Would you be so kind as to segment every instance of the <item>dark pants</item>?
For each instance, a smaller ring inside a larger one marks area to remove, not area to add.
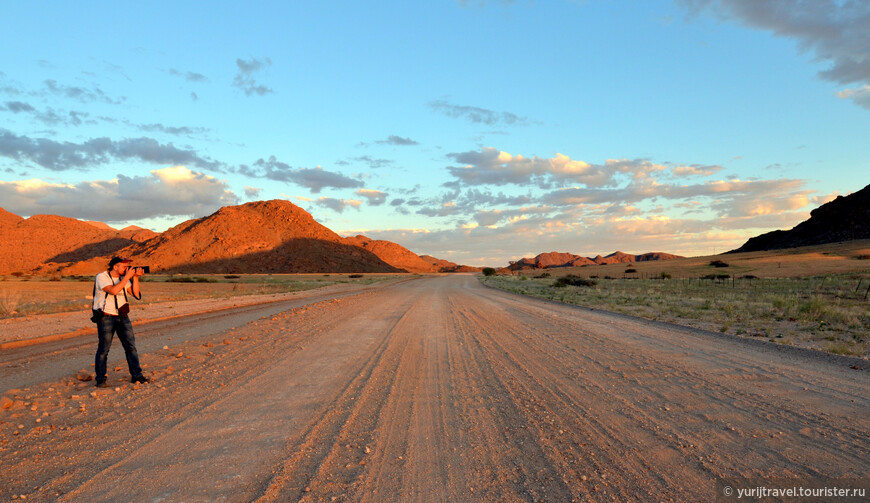
[[[107,359],[114,333],[118,335],[124,349],[129,370],[132,377],[138,377],[142,375],[142,370],[140,366],[132,325],[129,317],[124,317],[104,315],[97,325],[99,341],[95,359],[95,371],[97,380],[102,381],[106,379],[107,371]]]

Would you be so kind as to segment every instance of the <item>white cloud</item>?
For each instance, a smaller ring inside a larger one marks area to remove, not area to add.
[[[164,216],[200,216],[209,214],[222,206],[238,204],[239,199],[228,187],[226,182],[204,174],[192,171],[182,166],[154,170],[147,176],[133,176],[118,175],[117,179],[89,181],[73,184],[50,183],[37,179],[14,181],[0,181],[0,197],[6,210],[24,216],[39,214],[52,214],[105,222],[118,222]]]
[[[351,207],[357,209],[362,205],[362,201],[358,200],[345,200],[328,197],[321,197],[314,201],[314,203],[322,207],[328,208],[338,213],[342,213],[347,207]]]
[[[369,189],[360,189],[355,192],[359,196],[367,198],[370,205],[374,206],[378,206],[384,204],[388,195],[387,193],[381,191]]]

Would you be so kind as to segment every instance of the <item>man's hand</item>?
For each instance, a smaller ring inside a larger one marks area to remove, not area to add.
[[[128,279],[136,275],[136,269],[132,267],[128,267],[124,277],[126,279]]]
[[[145,275],[144,268],[140,267],[137,267],[135,268],[134,269],[136,278],[137,277]]]

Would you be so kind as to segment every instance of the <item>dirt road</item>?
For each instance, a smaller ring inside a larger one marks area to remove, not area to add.
[[[127,385],[120,347],[113,347],[110,382],[117,388],[95,392],[91,382],[78,383],[72,370],[66,375],[7,393],[13,405],[0,413],[0,501],[24,494],[28,501],[610,501],[713,501],[715,480],[720,477],[870,477],[870,372],[851,368],[848,360],[800,353],[665,325],[524,298],[480,286],[473,276],[430,277],[388,285],[357,295],[300,306],[241,325],[147,350],[141,355],[152,384]],[[58,365],[82,349],[53,349]]]

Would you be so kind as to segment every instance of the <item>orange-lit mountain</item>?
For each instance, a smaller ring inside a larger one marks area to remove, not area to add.
[[[464,265],[460,265],[455,263],[428,255],[421,255],[420,258],[436,267],[437,271],[443,273],[470,272],[480,272],[483,268]]]
[[[638,255],[628,254],[618,251],[609,255],[590,258],[563,252],[555,252],[543,253],[531,258],[524,258],[510,264],[507,269],[514,271],[533,269],[542,269],[558,267],[570,267],[607,264],[639,262],[657,260],[667,260],[679,258],[684,258],[679,256],[660,252],[652,252]]]
[[[142,241],[157,235],[153,231],[138,228],[119,231],[105,224],[96,225],[92,223],[71,218],[51,215],[35,215],[26,219],[0,208],[0,274],[9,274],[15,272],[29,272],[48,262],[75,262],[112,254],[138,241]]]
[[[431,273],[438,272],[437,268],[409,250],[393,242],[384,240],[373,240],[363,235],[359,235],[345,238],[344,242],[367,250],[373,253],[382,260],[392,266],[409,272],[420,273]]]
[[[224,207],[209,216],[186,221],[145,242],[125,248],[118,253],[131,258],[138,264],[149,265],[156,271],[175,273],[322,273],[345,272],[402,272],[379,258],[369,250],[347,243],[337,234],[317,222],[308,212],[285,200],[271,200]],[[63,272],[77,274],[92,273],[104,266],[105,259],[71,265]]]

